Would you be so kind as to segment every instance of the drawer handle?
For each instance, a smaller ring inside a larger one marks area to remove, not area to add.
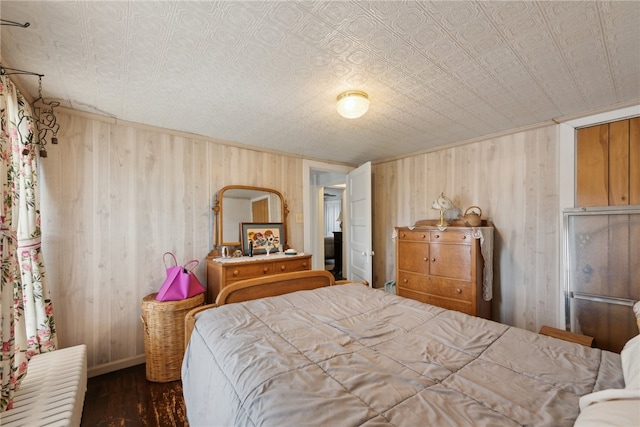
[[[285,267],[287,266],[283,265],[280,267],[281,271],[283,271],[287,268]]]
[[[233,275],[236,276],[240,273],[239,272],[237,269],[233,271]]]
[[[439,236],[441,235],[437,234],[435,235],[436,239],[439,239],[441,237]]]
[[[302,266],[306,268],[307,267],[307,263],[305,262],[304,261],[302,265],[304,265]]]
[[[263,269],[263,273],[267,273],[268,271],[268,267],[264,267]]]
[[[464,236],[463,234],[462,239],[465,240],[467,236],[465,234]]]
[[[460,288],[456,288],[456,292],[459,294],[462,292]]]
[[[422,237],[423,239],[427,237],[426,236],[425,234],[422,234]]]
[[[405,232],[404,234],[403,232],[401,235],[401,238],[405,238],[406,236]]]
[[[404,278],[406,279],[403,279],[404,284],[405,283],[408,283],[408,279]]]

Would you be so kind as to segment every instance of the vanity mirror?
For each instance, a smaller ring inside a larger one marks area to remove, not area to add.
[[[217,194],[213,209],[215,214],[214,248],[229,247],[237,247],[242,245],[241,223],[282,223],[282,243],[286,245],[287,240],[286,227],[286,219],[288,212],[287,206],[281,193],[273,189],[238,185],[224,186]]]

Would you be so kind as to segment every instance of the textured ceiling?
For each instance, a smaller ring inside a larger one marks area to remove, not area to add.
[[[29,28],[1,26],[2,65],[44,74],[43,97],[61,101],[61,105],[131,121],[198,134],[232,142],[356,164],[412,153],[572,115],[576,115],[640,101],[640,1],[592,2],[383,1],[171,2],[131,1],[1,1],[1,19],[31,23]],[[371,108],[361,119],[347,120],[335,113],[336,95],[347,89],[362,89],[370,95]],[[12,75],[33,96],[37,97],[37,78]]]

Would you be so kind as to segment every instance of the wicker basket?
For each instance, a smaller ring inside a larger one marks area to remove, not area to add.
[[[142,302],[142,314],[146,367],[146,379],[155,382],[167,382],[181,379],[181,366],[185,350],[184,325],[186,314],[192,309],[202,305],[204,301],[204,293],[187,299],[178,301],[159,301],[155,299],[157,293],[145,296]]]

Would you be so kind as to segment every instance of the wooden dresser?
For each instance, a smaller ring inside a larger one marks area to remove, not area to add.
[[[228,285],[238,281],[257,277],[281,273],[307,270],[311,270],[311,259],[312,255],[308,254],[289,255],[275,254],[269,255],[257,255],[253,257],[227,258],[223,258],[207,257],[207,303],[213,303],[221,289]]]
[[[411,229],[407,227],[396,227],[397,238],[396,245],[396,291],[398,295],[438,306],[489,319],[491,318],[491,301],[486,301],[483,297],[483,275],[484,261],[480,248],[480,241],[473,236],[473,228],[461,226],[449,227],[442,231],[436,226],[420,226]]]

